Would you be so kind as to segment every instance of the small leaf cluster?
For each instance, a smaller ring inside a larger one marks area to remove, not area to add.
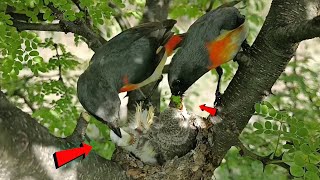
[[[98,154],[107,159],[111,160],[113,154],[116,148],[114,143],[111,141],[110,136],[110,129],[104,124],[99,121],[98,121],[92,117],[90,120],[90,125],[87,130],[87,132],[90,136],[91,133],[95,133],[95,135],[98,131],[98,137],[100,138],[90,137],[91,141],[88,143],[93,146],[93,150],[95,150]],[[95,128],[90,128],[90,127],[94,127]],[[94,131],[96,132],[91,132]]]

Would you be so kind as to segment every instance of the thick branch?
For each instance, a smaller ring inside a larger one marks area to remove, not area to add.
[[[279,38],[280,38],[284,41],[287,41],[293,43],[297,43],[304,40],[311,39],[316,37],[320,37],[320,16],[318,16],[310,20],[308,20],[301,22],[296,23],[285,26],[278,29],[276,34],[274,35]]]
[[[41,125],[34,119],[14,106],[5,98],[4,94],[0,91],[0,174],[0,178],[3,179],[104,179],[107,177],[110,179],[127,179],[127,177],[119,165],[111,161],[107,161],[99,156],[93,151],[83,160],[74,162],[72,166],[69,165],[56,169],[54,164],[53,155],[54,152],[73,147],[75,146],[68,143],[63,139],[55,137],[48,132],[48,130]]]
[[[211,129],[213,138],[210,142],[212,145],[212,151],[213,157],[212,162],[215,167],[218,167],[221,161],[230,147],[236,145],[236,141],[238,137],[247,124],[254,111],[254,104],[262,100],[265,95],[265,92],[269,92],[273,85],[284,70],[287,64],[295,53],[297,46],[287,41],[287,42],[275,37],[278,28],[286,26],[292,23],[301,22],[305,21],[306,17],[306,6],[303,0],[292,1],[288,0],[273,0],[270,11],[262,28],[256,40],[244,57],[249,58],[253,65],[250,67],[240,64],[236,73],[222,97],[222,108],[220,116],[222,119],[222,123],[218,123]],[[273,36],[275,38],[269,38]]]

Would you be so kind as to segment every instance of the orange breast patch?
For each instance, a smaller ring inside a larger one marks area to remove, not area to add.
[[[242,27],[244,26],[239,26],[238,28],[224,33],[212,42],[208,43],[206,46],[209,53],[209,58],[212,64],[213,65],[207,68],[212,69],[217,67],[229,61],[234,58],[235,54],[239,51],[241,44],[243,40],[239,37],[243,28]]]

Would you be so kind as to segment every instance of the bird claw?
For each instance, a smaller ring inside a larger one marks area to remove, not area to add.
[[[222,101],[221,94],[220,92],[216,92],[215,96],[216,94],[216,98],[214,102],[214,107],[217,107],[222,105]]]

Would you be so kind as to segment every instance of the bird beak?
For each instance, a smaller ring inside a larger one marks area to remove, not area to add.
[[[112,127],[111,129],[118,137],[122,138],[122,137],[121,133],[120,128],[116,127]]]

